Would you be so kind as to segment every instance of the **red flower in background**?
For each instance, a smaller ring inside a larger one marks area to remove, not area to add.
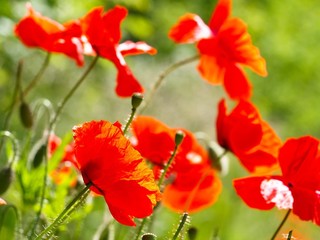
[[[245,65],[258,74],[262,76],[267,76],[265,60],[261,56],[258,48],[253,45],[245,23],[240,19],[231,17],[231,0],[220,0],[217,5],[207,26],[198,15],[192,14],[187,14],[181,17],[179,21],[171,29],[168,36],[177,43],[193,43],[197,42],[197,47],[200,54],[200,61],[198,69],[203,78],[212,84],[223,84],[230,98],[235,99],[248,99],[251,95],[252,87],[241,65]]]
[[[152,54],[156,54],[157,50],[143,42],[134,43],[129,41],[119,44],[121,37],[120,25],[126,16],[128,11],[123,7],[117,6],[104,13],[103,12],[103,7],[97,7],[93,9],[82,18],[80,20],[83,34],[91,45],[94,52],[102,57],[112,61],[118,70],[116,93],[122,97],[131,97],[133,93],[137,92],[142,93],[144,89],[133,75],[131,71],[124,60],[124,56],[129,55],[133,55],[145,53]]]
[[[248,206],[262,210],[267,210],[276,206],[280,209],[292,209],[294,214],[298,216],[303,220],[310,220],[320,226],[320,161],[319,140],[308,136],[295,139],[291,139],[287,140],[279,152],[279,162],[282,172],[282,176],[264,176],[243,178],[234,180],[234,186],[238,194]]]
[[[50,174],[51,177],[56,184],[60,184],[64,182],[66,179],[70,179],[70,184],[71,186],[75,186],[77,179],[77,178],[74,171],[74,167],[77,167],[77,162],[75,158],[74,151],[74,147],[73,143],[72,143],[65,146],[63,154],[60,162],[58,165]],[[48,144],[48,148],[49,158],[56,152],[61,143],[61,139],[57,136],[55,134],[51,134],[49,138]]]
[[[178,150],[174,160],[166,176],[173,176],[173,181],[166,186],[163,193],[163,197],[162,201],[164,205],[176,211],[181,212],[185,211],[192,212],[198,211],[213,204],[217,199],[221,191],[222,186],[220,180],[216,175],[216,171],[211,168],[207,151],[198,143],[192,133],[183,129],[176,129],[170,128],[154,118],[145,116],[139,116],[132,122],[132,128],[134,135],[134,146],[141,152],[142,156],[155,164],[154,170],[157,174],[168,161],[174,149],[174,141],[175,133],[179,130],[184,132],[185,136]]]
[[[235,154],[246,169],[251,172],[259,172],[272,169],[277,166],[278,162],[277,159],[278,151],[282,144],[280,139],[268,124],[261,117],[258,111],[253,104],[247,101],[241,100],[229,115],[227,112],[225,100],[220,100],[218,107],[218,115],[216,124],[217,138],[219,145]]]
[[[14,32],[26,46],[31,47],[37,47],[49,52],[62,53],[75,60],[79,66],[82,66],[84,62],[83,55],[83,48],[81,40],[82,31],[80,25],[75,23],[76,22],[70,23],[61,24],[53,20],[43,16],[39,13],[34,10],[30,4],[27,4],[27,8],[28,12],[26,16],[22,19],[19,22],[15,27]]]
[[[153,209],[160,197],[160,193],[158,188],[154,181],[154,176],[152,170],[148,168],[146,164],[138,151],[134,149],[129,141],[123,134],[119,123],[112,124],[106,121],[91,121],[74,127],[75,155],[85,184],[91,183],[93,184],[90,188],[93,192],[98,194],[103,195],[111,213],[116,220],[122,224],[131,226],[135,226],[134,218],[144,218],[152,214]]]

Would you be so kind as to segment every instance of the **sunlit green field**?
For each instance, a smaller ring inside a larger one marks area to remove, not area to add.
[[[268,76],[263,78],[246,69],[254,88],[252,101],[259,109],[262,116],[275,130],[284,142],[287,138],[309,135],[320,138],[320,65],[319,61],[320,55],[320,9],[317,1],[309,0],[302,1],[296,0],[269,1],[263,0],[233,0],[233,15],[241,18],[247,23],[254,45],[258,47],[267,63]],[[162,72],[174,63],[195,55],[196,49],[193,44],[176,45],[167,36],[168,31],[181,15],[187,12],[192,12],[201,16],[204,21],[208,21],[217,1],[165,0],[122,0],[104,1],[98,0],[90,1],[34,0],[31,5],[44,15],[62,22],[81,16],[94,6],[103,5],[106,9],[118,4],[128,7],[129,14],[122,24],[123,40],[144,41],[158,49],[158,54],[153,56],[145,55],[127,57],[126,61],[136,76],[145,88],[145,96],[149,97],[150,91]],[[227,96],[221,86],[213,86],[202,80],[196,69],[197,60],[179,68],[167,76],[158,90],[149,98],[150,102],[142,114],[156,117],[171,127],[181,127],[196,133],[205,133],[209,139],[216,140],[215,124],[217,112],[217,105],[220,99]],[[230,152],[228,168],[221,175],[223,190],[217,202],[211,207],[200,212],[191,214],[189,226],[198,229],[197,239],[233,240],[270,239],[286,212],[275,208],[270,211],[260,211],[247,207],[236,194],[232,185],[232,179],[249,175]],[[125,124],[131,110],[130,98],[118,98],[114,91],[116,71],[111,62],[99,58],[98,64],[66,105],[56,124],[55,133],[62,138],[69,138],[73,126],[86,121],[103,119],[113,122],[118,121]],[[46,56],[45,52],[38,49],[25,47],[13,34],[13,27],[25,14],[25,1],[11,0],[13,1],[0,0],[0,121],[1,131],[9,107],[11,103],[19,60],[23,62],[21,85],[25,87],[39,70]],[[79,68],[70,59],[58,54],[53,54],[43,77],[25,99],[32,108],[41,100],[48,99],[55,109],[92,60],[92,57],[85,57],[85,67]],[[102,197],[90,197],[90,201],[73,215],[66,225],[62,226],[56,234],[58,239],[99,239],[94,237],[110,217],[107,206]],[[8,129],[24,144],[29,139],[31,148],[40,138],[46,123],[46,111],[40,111],[32,132],[24,128],[20,122],[18,108],[13,113]],[[77,190],[60,190],[58,185],[49,191],[43,212],[46,217],[41,224],[46,225],[56,217]],[[157,209],[152,231],[161,239],[169,239],[179,223],[180,215],[162,206]],[[317,239],[320,234],[319,226],[309,222],[304,222],[292,214],[281,231],[278,239],[286,239],[286,234],[293,230],[294,239]],[[27,216],[29,221],[35,216],[40,203],[34,202],[27,203],[22,200],[18,179],[14,178],[9,190],[1,197],[18,209],[23,209],[19,217]],[[135,229],[114,224],[117,239],[131,239]],[[0,153],[0,167],[7,163],[7,152],[4,147]],[[29,227],[25,222],[18,222],[17,228],[25,229]],[[15,234],[17,239],[24,239],[23,230]],[[38,181],[42,181],[42,173],[38,170]]]

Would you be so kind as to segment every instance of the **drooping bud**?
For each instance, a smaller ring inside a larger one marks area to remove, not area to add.
[[[45,155],[47,152],[47,148],[46,144],[42,144],[34,156],[32,163],[32,167],[35,168],[39,167],[42,162],[43,162]]]
[[[132,96],[131,100],[131,104],[133,109],[137,109],[139,107],[143,100],[143,95],[140,93],[134,93]]]
[[[156,240],[157,238],[157,236],[155,234],[151,233],[146,233],[142,235],[141,240]]]
[[[0,195],[4,194],[8,189],[9,188],[13,178],[13,172],[11,167],[9,166],[0,169]]]
[[[179,130],[176,132],[175,138],[175,142],[176,146],[180,145],[182,143],[184,136],[185,138],[185,133],[183,131]]]
[[[197,231],[198,232],[197,228],[193,227],[190,227],[187,232],[188,234],[189,239],[191,240],[195,240],[197,235]]]
[[[25,127],[29,129],[33,126],[33,118],[31,110],[29,106],[26,102],[23,101],[20,105],[20,118],[23,125]]]
[[[212,167],[220,172],[222,169],[221,161],[219,160],[221,160],[216,151],[212,145],[209,145],[207,149],[209,157],[211,161],[212,165]]]

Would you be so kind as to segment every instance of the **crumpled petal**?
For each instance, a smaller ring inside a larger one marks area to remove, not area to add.
[[[129,141],[123,134],[121,128],[118,123],[112,124],[106,121],[91,121],[75,127],[74,128],[75,153],[85,184],[92,183],[91,190],[98,194],[103,195],[115,219],[124,225],[134,226],[133,218],[137,217],[140,218],[148,216],[152,213],[152,209],[160,198],[160,193],[158,188],[154,181],[154,176],[152,171],[143,160],[139,152],[133,148]]]
[[[157,50],[144,42],[139,42],[125,41],[118,46],[118,50],[120,51],[123,56],[130,55],[137,55],[145,53],[147,53],[151,55],[153,55],[157,53]]]

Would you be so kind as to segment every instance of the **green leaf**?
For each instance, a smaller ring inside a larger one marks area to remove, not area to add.
[[[17,209],[12,205],[2,205],[4,206],[0,206],[0,239],[15,239],[15,236],[16,228],[18,220],[18,216]]]

